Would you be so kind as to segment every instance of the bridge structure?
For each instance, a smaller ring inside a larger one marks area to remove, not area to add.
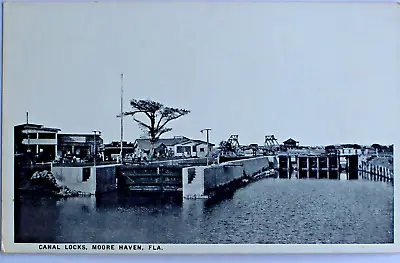
[[[274,135],[266,135],[265,138],[264,143],[264,147],[263,149],[264,153],[269,154],[273,154],[279,151],[281,147],[278,141]]]

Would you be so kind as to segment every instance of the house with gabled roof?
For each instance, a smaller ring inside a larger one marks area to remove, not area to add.
[[[205,157],[207,152],[207,142],[200,140],[191,139],[184,136],[176,136],[172,138],[164,138],[160,139],[156,142],[154,146],[156,153],[163,154],[170,157]],[[151,143],[149,139],[138,139],[134,142],[135,152],[135,157],[147,158],[150,153],[151,147]],[[209,143],[209,148],[210,153],[214,144]]]
[[[291,138],[289,138],[289,139],[283,142],[283,144],[286,148],[291,149],[300,147],[299,146],[299,142]]]

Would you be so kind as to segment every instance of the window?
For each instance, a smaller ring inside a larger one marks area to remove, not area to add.
[[[91,173],[91,172],[90,168],[85,168],[87,167],[83,168],[82,175],[82,180],[83,182],[87,182],[90,177]]]
[[[200,148],[200,152],[204,152],[205,151],[204,148]]]
[[[56,137],[55,133],[39,133],[39,135],[38,133],[39,137],[38,139],[55,139]]]
[[[190,153],[191,151],[191,146],[186,146],[185,145],[184,150],[186,153]]]
[[[192,146],[192,151],[195,152],[197,151],[196,146]]]
[[[183,153],[183,146],[177,146],[177,153]]]

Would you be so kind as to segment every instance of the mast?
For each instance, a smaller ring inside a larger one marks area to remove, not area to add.
[[[123,80],[124,76],[125,75],[121,74],[121,90],[120,107],[120,127],[120,160],[122,164],[123,152],[123,116],[124,118],[123,113]]]

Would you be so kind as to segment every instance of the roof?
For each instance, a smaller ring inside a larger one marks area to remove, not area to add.
[[[197,140],[189,139],[189,140],[182,143],[181,144],[183,145],[191,143],[195,143],[195,146],[202,144],[207,144],[207,142],[201,140]],[[216,144],[210,143],[209,144],[209,145],[213,146]]]
[[[44,125],[29,123],[25,123],[27,124],[22,124],[14,126],[15,128],[28,129],[41,130],[46,131],[50,131],[57,132],[62,130],[58,128],[45,127]]]
[[[82,133],[61,133],[57,135],[60,137],[64,136],[68,137],[67,136],[71,137],[69,136],[78,137],[89,137],[89,136],[93,137],[94,135],[95,134],[85,133],[86,134]],[[96,134],[96,137],[100,137],[101,136],[100,134]]]
[[[290,138],[282,143],[287,144],[294,144],[299,142],[291,138]]]
[[[155,148],[163,144],[166,146],[173,146],[177,144],[184,144],[193,143],[193,142],[198,144],[195,145],[203,144],[207,144],[207,142],[199,140],[195,140],[187,138],[182,136],[183,137],[165,138],[160,139],[154,144]],[[151,148],[151,144],[149,139],[136,139],[135,143],[136,142],[139,148],[144,149],[149,149]],[[208,144],[214,146],[214,144],[210,143]]]
[[[119,148],[121,147],[117,146],[104,145],[104,148],[108,150],[115,149],[121,149]],[[135,149],[135,147],[131,145],[127,146],[128,145],[123,145],[123,149]]]
[[[173,137],[175,138],[158,139],[154,146],[157,147],[162,144],[163,144],[166,146],[172,146],[176,144],[185,142],[191,140],[185,137]],[[135,143],[137,143],[138,147],[142,149],[149,149],[151,148],[151,144],[149,139],[136,139]]]
[[[103,145],[106,147],[116,147],[120,148],[120,141],[111,141],[113,142]],[[125,141],[123,141],[123,147],[133,147],[134,145],[134,143]]]

